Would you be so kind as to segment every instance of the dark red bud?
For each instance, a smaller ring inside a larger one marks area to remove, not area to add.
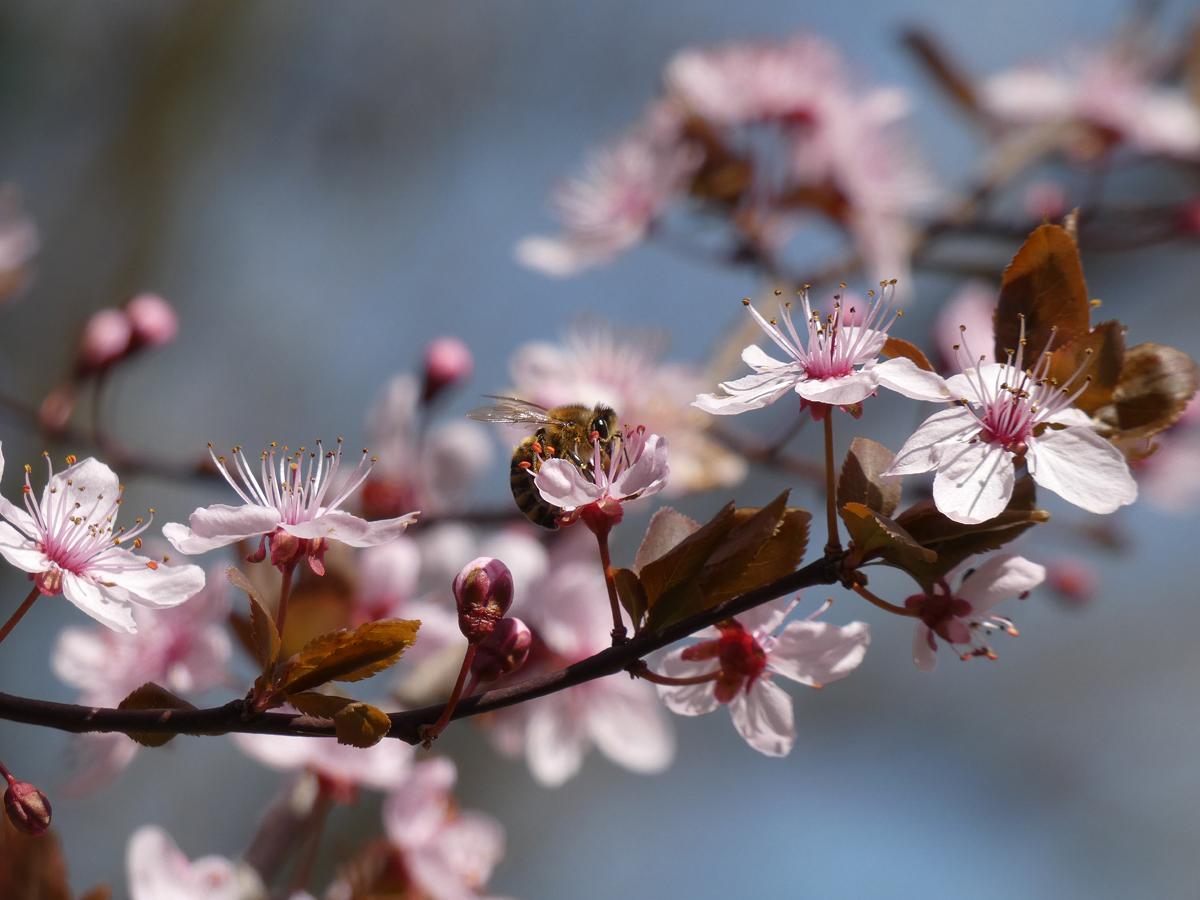
[[[492,682],[517,671],[527,662],[532,642],[532,635],[528,627],[518,618],[505,618],[498,623],[488,637],[478,645],[471,667],[471,673],[479,682]]]
[[[50,826],[51,818],[51,806],[45,795],[29,783],[12,781],[4,794],[4,807],[11,823],[21,831],[32,836],[39,836],[45,833]]]
[[[454,580],[453,589],[457,605],[460,630],[472,645],[485,639],[502,619],[512,602],[514,587],[511,573],[506,565],[498,559],[481,557],[467,564]]]
[[[283,566],[296,560],[300,550],[300,539],[280,528],[270,535],[270,542],[271,564],[277,566]]]

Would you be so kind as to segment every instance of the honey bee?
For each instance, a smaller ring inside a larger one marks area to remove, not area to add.
[[[545,459],[561,457],[586,472],[592,472],[594,455],[592,435],[596,433],[600,442],[602,464],[607,466],[615,445],[620,439],[616,412],[607,406],[564,405],[548,409],[537,404],[511,397],[487,395],[499,402],[467,412],[469,418],[489,422],[538,425],[536,432],[523,440],[513,453],[510,470],[510,487],[517,506],[533,523],[551,530],[559,529],[557,521],[564,511],[544,501],[532,479]]]

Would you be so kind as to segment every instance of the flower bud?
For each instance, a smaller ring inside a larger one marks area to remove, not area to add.
[[[162,346],[172,341],[177,335],[179,326],[178,319],[171,305],[160,296],[150,293],[142,293],[133,297],[125,306],[125,313],[131,323],[134,341],[137,346],[154,348]]]
[[[486,638],[501,620],[512,602],[514,589],[511,572],[502,561],[489,557],[480,557],[467,564],[454,580],[453,589],[458,611],[459,627],[470,643],[475,644]]]
[[[133,327],[130,319],[124,311],[116,309],[102,309],[91,316],[85,325],[77,356],[77,367],[81,373],[89,373],[105,368],[118,360],[128,352],[133,336]]]
[[[12,780],[4,795],[4,806],[10,822],[21,831],[32,836],[40,836],[46,832],[51,823],[51,806],[46,796],[31,784]]]
[[[468,380],[472,376],[474,366],[472,353],[466,344],[456,337],[446,336],[434,340],[426,347],[424,361],[424,384],[422,402],[428,404],[446,388]]]
[[[478,645],[471,667],[471,675],[480,682],[492,682],[517,671],[527,662],[532,642],[531,630],[518,618],[505,618],[500,621],[488,637]]]

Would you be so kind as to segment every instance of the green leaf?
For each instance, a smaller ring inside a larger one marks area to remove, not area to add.
[[[837,506],[841,507],[848,503],[859,503],[885,516],[891,516],[900,500],[902,486],[900,482],[885,483],[880,476],[892,463],[894,456],[885,446],[864,438],[855,438],[843,465],[838,483],[836,497]]]
[[[250,601],[250,633],[255,653],[265,675],[269,675],[277,663],[281,645],[281,639],[273,618],[258,592],[249,580],[237,567],[229,566],[226,572],[228,580],[247,594]]]
[[[1087,337],[1090,327],[1090,307],[1078,248],[1068,232],[1059,225],[1044,224],[1032,233],[1003,274],[995,320],[995,358],[1002,361],[1018,349],[1023,315],[1026,341],[1024,356],[1027,365],[1032,364],[1053,337],[1053,347],[1062,347]],[[972,348],[973,352],[980,353],[982,348]]]
[[[399,660],[406,649],[415,641],[420,622],[415,620],[384,619],[365,624],[355,631],[339,630],[312,638],[295,656],[288,660],[275,688],[277,692],[290,695],[308,690],[331,681],[358,681],[383,671]]]
[[[129,694],[117,707],[122,710],[195,709],[195,706],[155,683],[146,683]],[[129,732],[128,736],[143,746],[152,747],[164,746],[176,735],[168,733]]]

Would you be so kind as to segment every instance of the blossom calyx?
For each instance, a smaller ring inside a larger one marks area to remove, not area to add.
[[[453,582],[453,591],[456,601],[460,630],[470,643],[477,644],[489,636],[503,618],[513,599],[514,586],[511,572],[502,561],[489,557],[480,557],[467,564]]]
[[[10,822],[23,833],[34,836],[39,836],[45,833],[50,826],[52,812],[50,803],[44,794],[30,783],[18,782],[10,777],[10,782],[3,799],[5,810]]]
[[[532,631],[518,618],[505,618],[498,622],[492,632],[478,646],[471,664],[471,674],[478,682],[491,682],[512,674],[522,668],[528,658],[532,643]]]

